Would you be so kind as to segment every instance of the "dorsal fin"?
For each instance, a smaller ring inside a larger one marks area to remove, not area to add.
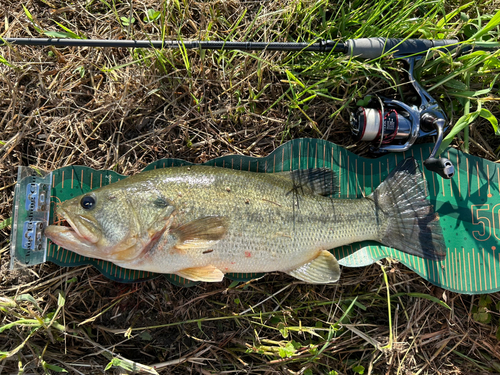
[[[306,189],[310,190],[313,194],[328,196],[339,192],[339,186],[337,174],[333,171],[327,168],[309,168],[311,169],[297,170],[278,173],[281,177],[290,178],[293,182],[294,190]]]

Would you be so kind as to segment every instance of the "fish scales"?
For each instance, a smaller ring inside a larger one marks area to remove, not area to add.
[[[211,264],[226,272],[263,272],[293,269],[315,257],[319,250],[326,250],[352,242],[379,238],[380,227],[377,223],[373,200],[340,200],[297,191],[291,180],[271,175],[234,171],[217,168],[190,167],[157,171],[145,177],[156,182],[155,189],[170,201],[174,207],[178,207],[178,223],[193,221],[200,217],[218,216],[227,218],[228,226],[226,236],[211,247],[209,254],[203,249],[191,252],[183,257],[177,256],[176,251],[165,251],[165,242],[159,242],[148,256],[136,260],[132,265],[140,267],[154,256],[157,267],[156,272],[172,267],[177,269]],[[133,182],[132,192],[137,189],[135,184],[141,185],[141,180]]]
[[[339,263],[327,250],[362,240],[374,240],[418,256],[433,259],[442,259],[444,245],[438,220],[425,196],[425,183],[413,160],[399,166],[372,195],[359,199],[334,199],[326,195],[333,192],[333,172],[326,170],[316,170],[265,174],[203,166],[178,167],[155,170],[138,174],[64,203],[58,212],[67,220],[71,227],[46,228],[46,235],[60,245],[83,255],[109,260],[122,267],[164,273],[174,273],[192,280],[219,281],[228,272],[244,273],[282,271],[310,283],[325,283],[337,281],[340,275]],[[404,237],[409,243],[400,243]]]

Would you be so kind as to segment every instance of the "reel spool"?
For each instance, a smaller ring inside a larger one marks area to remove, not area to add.
[[[360,107],[355,116],[351,119],[352,131],[357,141],[379,142],[379,146],[395,143],[404,142],[411,136],[412,120],[408,112],[403,110],[391,109],[386,108],[383,114],[381,109]]]
[[[351,113],[351,124],[352,132],[358,141],[372,142],[373,146],[372,150],[374,153],[399,152],[407,151],[415,142],[417,138],[429,136],[438,136],[432,152],[428,159],[424,161],[424,166],[429,170],[437,173],[444,178],[449,179],[454,175],[455,169],[451,161],[445,158],[434,158],[442,142],[444,133],[448,127],[447,117],[435,100],[415,80],[413,76],[413,70],[415,58],[406,58],[410,67],[409,76],[412,83],[421,100],[420,106],[410,106],[400,101],[381,97],[377,97],[379,102],[372,100],[367,107],[359,107],[356,113]]]

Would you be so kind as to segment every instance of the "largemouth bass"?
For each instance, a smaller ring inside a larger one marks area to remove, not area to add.
[[[327,169],[313,169],[269,174],[249,172],[206,166],[173,167],[140,173],[65,202],[57,209],[57,214],[66,220],[70,226],[48,226],[45,231],[46,236],[58,245],[84,256],[106,260],[125,268],[163,273],[172,273],[194,281],[221,281],[225,273],[284,272],[306,282],[319,284],[336,282],[340,276],[339,264],[329,249],[359,241],[372,240],[416,256],[437,260],[445,258],[445,247],[439,220],[426,196],[426,185],[416,162],[412,157],[398,165],[370,196],[359,199],[335,199],[328,197],[337,191],[334,172]]]

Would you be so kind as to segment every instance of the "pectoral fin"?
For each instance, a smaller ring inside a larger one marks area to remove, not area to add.
[[[190,222],[172,230],[171,234],[177,238],[177,243],[175,246],[178,250],[199,249],[203,249],[208,248],[221,239],[227,233],[227,220],[223,217],[205,217]]]
[[[305,282],[315,284],[322,284],[333,283],[339,280],[340,276],[340,267],[335,257],[327,250],[323,250],[315,259],[310,262],[305,264],[294,270],[287,272],[290,275]]]
[[[215,282],[221,282],[225,274],[217,268],[213,266],[206,266],[204,267],[199,267],[187,268],[176,272],[176,274],[184,278],[194,281]]]

